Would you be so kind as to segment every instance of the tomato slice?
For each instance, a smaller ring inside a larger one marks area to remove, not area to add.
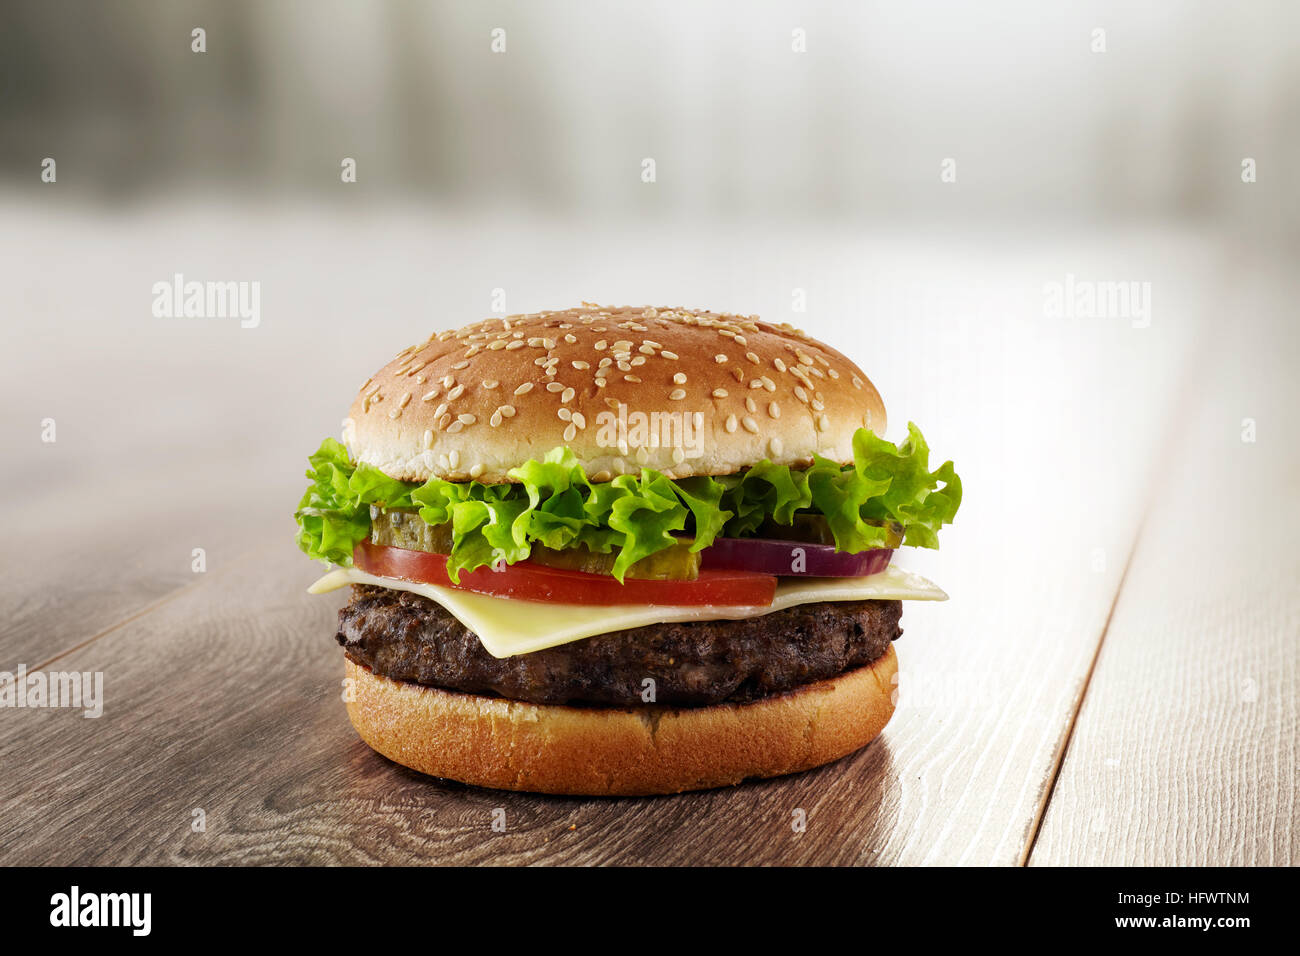
[[[489,566],[461,572],[459,584],[453,583],[446,573],[448,556],[375,544],[363,540],[354,550],[354,566],[371,574],[529,601],[593,605],[649,604],[659,606],[706,605],[729,606],[768,606],[773,602],[777,581],[775,576],[740,570],[704,570],[692,581],[627,579],[621,585],[613,576],[542,566],[524,560],[497,570]]]

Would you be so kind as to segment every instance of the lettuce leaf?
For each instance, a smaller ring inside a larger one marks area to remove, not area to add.
[[[765,460],[734,476],[673,479],[648,469],[598,484],[590,482],[571,450],[561,447],[509,471],[513,484],[454,483],[436,477],[422,484],[397,481],[368,465],[352,465],[342,444],[328,438],[309,460],[309,486],[297,508],[298,544],[309,556],[344,566],[352,565],[352,549],[370,533],[370,506],[417,511],[430,525],[451,522],[453,539],[447,574],[456,582],[461,572],[501,561],[510,564],[527,558],[534,542],[554,549],[583,546],[600,553],[618,552],[612,573],[621,582],[630,565],[673,544],[675,532],[694,534],[693,552],[708,547],[718,536],[739,537],[753,534],[768,519],[789,526],[797,513],[812,511],[825,516],[839,551],[858,552],[882,546],[886,538],[885,521],[903,524],[905,544],[937,549],[939,528],[953,520],[961,502],[961,484],[950,460],[931,473],[928,446],[916,425],[909,423],[909,437],[898,447],[862,428],[853,437],[854,463],[845,466],[817,456],[810,468],[794,469]]]

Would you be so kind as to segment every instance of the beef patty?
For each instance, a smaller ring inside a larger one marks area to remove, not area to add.
[[[749,701],[835,676],[875,661],[900,634],[901,601],[873,601],[811,603],[748,619],[658,624],[604,634],[529,654],[499,659],[486,652],[475,634],[436,602],[410,592],[355,584],[351,600],[340,612],[337,639],[351,660],[389,678],[452,690],[544,704],[642,706],[646,678],[653,679],[656,704],[686,707]]]

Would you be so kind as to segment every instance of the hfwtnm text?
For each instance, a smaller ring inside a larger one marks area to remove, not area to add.
[[[151,929],[151,893],[81,893],[78,886],[73,885],[69,893],[59,893],[52,896],[50,922],[54,927],[131,927],[134,936],[148,936]]]

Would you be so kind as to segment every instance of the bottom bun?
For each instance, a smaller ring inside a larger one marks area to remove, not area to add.
[[[790,692],[747,703],[691,708],[647,707],[638,710],[540,705],[455,692],[391,680],[347,659],[346,670],[353,692],[347,706],[351,722],[368,745],[391,760],[424,773],[482,787],[565,795],[652,795],[733,785],[746,779],[784,775],[816,767],[856,751],[878,735],[893,714],[898,662],[892,646],[874,663]]]

